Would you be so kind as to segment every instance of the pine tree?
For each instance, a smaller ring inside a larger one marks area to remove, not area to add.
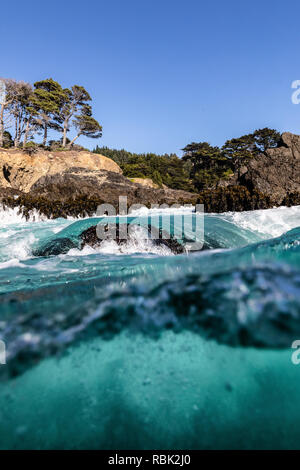
[[[67,133],[70,129],[71,120],[80,110],[89,101],[91,101],[91,98],[88,92],[82,86],[74,85],[71,89],[67,89],[63,90],[64,94],[62,98],[61,107],[59,113],[55,118],[58,123],[62,125],[62,132],[63,136],[62,139],[62,146],[66,148],[67,140]]]
[[[69,149],[73,145],[76,140],[82,135],[92,138],[100,138],[102,135],[102,127],[95,118],[92,117],[92,110],[90,105],[83,105],[81,108],[81,113],[75,116],[73,123],[77,131],[77,135],[73,139],[68,145]]]
[[[32,99],[32,106],[36,113],[36,121],[44,131],[43,140],[43,145],[45,146],[47,142],[48,130],[50,128],[57,130],[61,129],[55,120],[55,118],[59,113],[65,98],[65,93],[60,84],[51,78],[34,83],[34,88],[35,88]]]

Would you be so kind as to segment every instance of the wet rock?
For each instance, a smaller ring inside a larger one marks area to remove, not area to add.
[[[44,257],[58,255],[67,253],[70,249],[74,248],[78,248],[78,245],[70,239],[68,238],[57,238],[57,239],[49,241],[46,245],[41,248],[34,250],[33,251],[33,256]]]
[[[106,235],[105,238],[99,238],[99,234],[97,234],[97,226],[93,226],[82,232],[80,236],[81,242],[81,248],[87,245],[94,247],[99,246],[104,239],[110,239],[115,241],[119,245],[124,245],[131,237],[130,232],[137,225],[130,224],[126,224],[127,228],[128,238],[124,238],[124,231],[120,228],[120,224],[114,224],[109,224],[103,226]],[[153,238],[150,240],[154,245],[159,246],[165,246],[171,250],[174,254],[180,254],[185,252],[184,246],[182,245],[175,239],[165,232],[158,230],[153,227],[152,228],[149,224],[147,234],[150,239],[150,232]]]

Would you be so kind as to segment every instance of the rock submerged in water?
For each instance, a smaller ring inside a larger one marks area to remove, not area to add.
[[[105,240],[114,240],[119,245],[125,245],[127,241],[131,239],[132,237],[130,233],[135,227],[139,227],[138,225],[130,224],[126,224],[127,228],[128,238],[122,238],[124,232],[120,228],[120,224],[108,224],[103,226],[106,236],[105,238],[99,238],[97,231],[97,226],[91,226],[80,234],[81,244],[81,250],[84,246],[88,245],[92,247],[97,247]],[[179,243],[176,239],[165,232],[157,229],[150,225],[148,227],[146,234],[145,239],[150,239],[150,232],[152,237],[151,240],[152,243],[157,246],[164,246],[170,249],[172,253],[177,254],[185,253],[185,249],[183,245]]]
[[[133,229],[141,226],[130,224],[126,224],[126,229],[128,234],[128,238],[124,238],[124,233],[120,228],[120,224],[115,224],[117,225],[111,224],[102,225],[106,236],[101,238],[97,232],[97,225],[92,226],[82,232],[79,236],[79,240],[75,241],[67,237],[59,237],[53,240],[51,240],[41,247],[33,250],[33,256],[41,257],[56,256],[60,254],[65,254],[72,248],[82,249],[86,246],[99,247],[104,240],[113,240],[120,246],[124,246],[130,240],[134,239],[132,232]],[[170,249],[173,254],[181,254],[186,252],[185,247],[167,233],[149,225],[145,232],[145,240],[150,240],[150,235],[155,238],[151,238],[151,243],[156,246],[164,246]]]
[[[56,256],[60,254],[64,254],[68,252],[70,249],[74,248],[78,248],[77,244],[70,239],[70,238],[65,237],[63,238],[59,238],[49,241],[47,244],[40,248],[33,250],[32,254],[37,257],[41,257]]]

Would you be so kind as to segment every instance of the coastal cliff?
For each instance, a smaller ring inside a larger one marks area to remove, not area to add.
[[[36,209],[48,217],[58,217],[92,215],[100,204],[108,203],[117,208],[119,203],[119,196],[128,196],[128,205],[137,204],[143,204],[147,206],[154,204],[173,204],[196,203],[198,195],[187,191],[175,190],[164,187],[152,188],[150,184],[140,184],[123,176],[121,168],[112,160],[104,156],[85,151],[62,151],[52,152],[42,151],[31,155],[19,150],[2,150],[0,154],[0,200],[5,205],[10,207],[19,206],[26,216],[31,210]]]
[[[281,206],[300,205],[300,136],[289,133],[283,133],[280,142],[276,148],[270,148],[254,156],[243,166],[229,178],[219,181],[217,185],[213,188],[204,190],[200,192],[198,202],[203,203],[207,212],[243,211],[248,210],[264,209]]]
[[[270,197],[270,204],[277,205],[288,204],[288,200],[294,197],[297,204],[300,204],[300,136],[289,133],[283,133],[281,139],[280,145],[276,148],[270,148],[249,161],[245,172],[240,177],[238,181],[240,185],[245,187],[251,191],[256,190]],[[296,198],[299,198],[297,203]]]
[[[158,186],[148,179],[130,179],[124,176],[119,165],[108,157],[86,151],[40,151],[32,155],[20,150],[0,150],[0,201],[9,207],[19,206],[27,216],[34,208],[49,217],[59,217],[83,215],[93,215],[99,204],[108,203],[118,208],[119,196],[127,196],[129,206],[133,204],[143,204],[149,207],[153,204],[190,204],[203,203],[207,212],[218,212],[263,209],[283,205],[289,206],[300,204],[300,136],[284,132],[277,147],[268,149],[252,158],[240,169],[239,173],[219,182],[217,187],[204,190],[198,193],[168,188],[164,185]]]

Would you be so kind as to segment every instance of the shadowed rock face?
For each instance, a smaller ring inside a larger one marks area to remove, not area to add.
[[[82,168],[72,168],[60,174],[50,175],[41,178],[32,186],[31,195],[44,196],[52,200],[62,200],[74,199],[78,196],[87,195],[90,197],[98,197],[100,203],[109,203],[117,208],[119,201],[119,196],[127,196],[129,205],[136,204],[168,204],[190,202],[196,202],[197,195],[189,192],[169,189],[156,189],[145,187],[131,181],[122,175],[117,173],[103,170],[93,171]]]
[[[270,205],[287,205],[300,203],[300,136],[289,133],[283,133],[281,145],[277,148],[268,149],[264,154],[261,154],[250,160],[244,173],[240,178],[239,184],[245,187],[251,191],[256,190],[270,197]]]
[[[0,187],[0,203],[7,198],[15,198],[21,195],[22,193],[22,192],[16,189],[3,187]]]
[[[217,188],[202,191],[199,195],[198,203],[203,203],[206,212],[242,211],[271,208],[275,206],[290,206],[300,204],[300,136],[289,133],[284,133],[279,147],[270,149],[252,158],[241,170],[240,178],[236,173],[229,179],[220,181]]]
[[[83,168],[72,168],[60,173],[41,177],[32,187],[30,193],[20,193],[18,200],[8,194],[2,201],[9,207],[21,206],[23,214],[27,217],[32,209],[36,209],[48,217],[52,218],[72,216],[92,216],[96,211],[98,206],[102,204],[111,204],[116,212],[119,213],[119,196],[127,196],[128,208],[134,204],[142,204],[148,207],[154,204],[158,205],[165,204],[171,205],[176,204],[182,205],[186,203],[195,204],[198,198],[197,194],[169,189],[151,189],[132,182],[121,174],[103,170],[90,170]]]

